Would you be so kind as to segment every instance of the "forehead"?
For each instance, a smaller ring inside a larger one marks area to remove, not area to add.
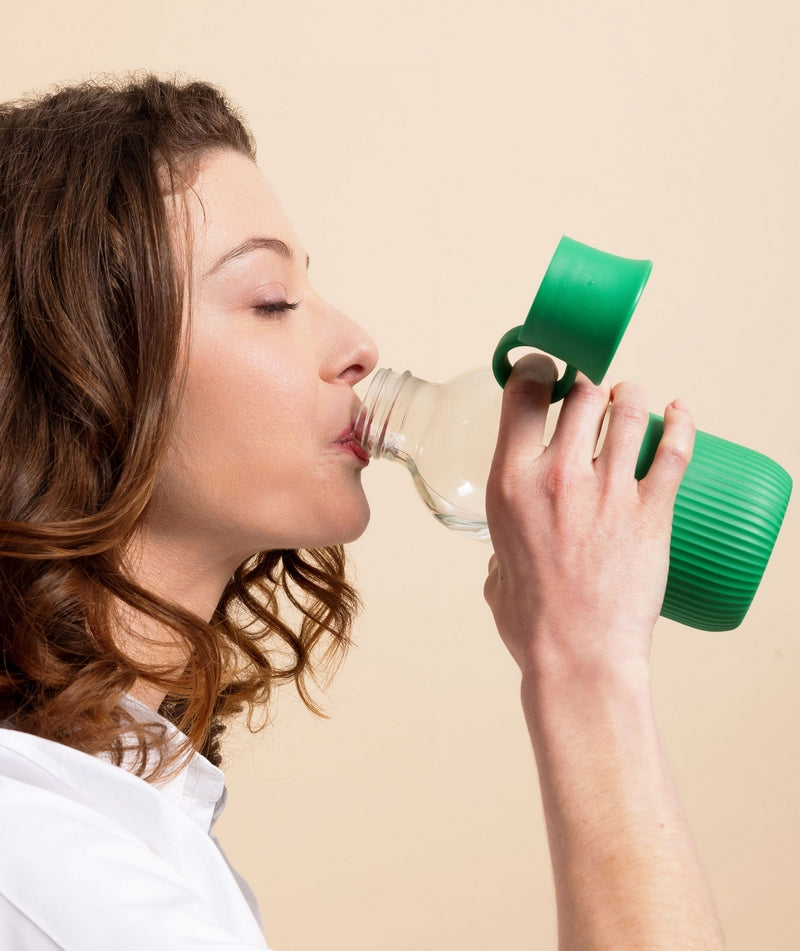
[[[187,206],[192,233],[196,264],[203,270],[230,249],[255,236],[267,235],[281,240],[291,248],[297,248],[297,238],[275,193],[259,168],[247,157],[228,151],[212,152],[203,162],[187,198]]]

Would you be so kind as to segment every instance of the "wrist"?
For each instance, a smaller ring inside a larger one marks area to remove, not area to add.
[[[540,626],[528,640],[525,653],[520,662],[523,699],[538,700],[544,704],[558,706],[576,695],[601,707],[618,699],[649,698],[651,689],[650,656],[652,625],[642,624],[638,626],[606,624],[600,626],[585,623],[578,625]]]
[[[563,651],[544,651],[522,671],[521,701],[538,758],[560,757],[562,751],[592,750],[592,756],[625,756],[625,751],[642,744],[651,745],[656,733],[652,702],[650,669],[647,654],[634,652],[621,658],[587,649],[581,656],[571,656]]]

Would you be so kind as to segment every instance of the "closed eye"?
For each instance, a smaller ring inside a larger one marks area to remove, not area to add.
[[[273,315],[297,309],[301,302],[300,300],[292,302],[284,300],[276,300],[254,305],[254,310],[263,315]]]

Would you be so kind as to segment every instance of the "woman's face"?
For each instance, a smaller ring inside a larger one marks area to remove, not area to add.
[[[365,459],[351,435],[359,403],[352,387],[374,368],[378,354],[368,334],[316,294],[309,281],[306,253],[263,174],[249,159],[223,150],[207,157],[188,200],[193,236],[193,268],[185,388],[171,450],[160,474],[148,523],[149,536],[164,532],[172,544],[189,544],[196,555],[238,563],[257,551],[278,548],[320,547],[352,540],[365,529],[370,514],[360,481]]]

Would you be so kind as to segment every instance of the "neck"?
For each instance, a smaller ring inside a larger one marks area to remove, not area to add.
[[[131,576],[140,587],[162,600],[194,615],[206,623],[211,619],[225,588],[237,565],[212,562],[198,549],[191,546],[172,544],[163,539],[157,539],[142,531],[130,546],[126,558]],[[186,645],[178,633],[151,617],[126,605],[120,605],[117,626],[119,648],[138,666],[152,669],[168,677],[180,674],[187,661]],[[140,678],[129,692],[131,696],[155,710],[159,709],[167,690]]]

